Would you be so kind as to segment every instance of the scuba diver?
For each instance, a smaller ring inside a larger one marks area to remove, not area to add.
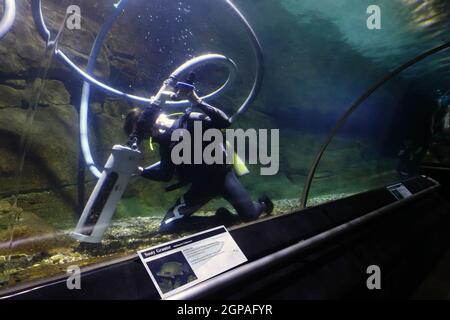
[[[171,141],[172,133],[178,129],[184,129],[188,131],[193,139],[202,139],[195,136],[194,127],[194,122],[200,122],[205,130],[212,128],[222,130],[231,126],[231,120],[224,112],[202,101],[195,92],[194,81],[195,75],[191,74],[186,82],[179,82],[176,89],[179,90],[172,96],[173,100],[187,99],[193,106],[186,110],[181,117],[175,120],[164,114],[159,106],[151,104],[143,110],[137,108],[130,111],[125,118],[124,131],[129,137],[128,145],[136,147],[142,141],[150,139],[159,145],[160,161],[159,165],[139,170],[140,176],[153,181],[168,182],[176,175],[180,182],[166,188],[166,191],[172,191],[191,184],[189,190],[169,209],[160,225],[160,232],[167,233],[183,230],[190,225],[197,225],[207,221],[209,217],[193,217],[192,215],[214,198],[221,196],[233,206],[241,220],[246,221],[256,220],[262,213],[271,214],[273,210],[273,203],[265,194],[256,202],[252,201],[248,192],[238,179],[234,166],[230,164],[183,164],[175,165],[172,161],[171,154],[174,147],[180,142]],[[237,217],[225,208],[218,208],[215,218],[221,221],[235,222]],[[197,109],[201,112],[194,112],[193,108]],[[193,147],[190,155],[194,155]],[[226,152],[225,145],[222,151]]]

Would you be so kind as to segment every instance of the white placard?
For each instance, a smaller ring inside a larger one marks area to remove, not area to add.
[[[188,288],[237,266],[247,261],[247,259],[238,246],[225,227],[221,226],[151,248],[139,251],[138,254],[160,295],[164,299]]]

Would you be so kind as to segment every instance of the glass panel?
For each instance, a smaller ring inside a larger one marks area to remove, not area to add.
[[[16,52],[5,52],[7,59],[2,62],[2,86],[8,95],[2,95],[3,100],[1,121],[2,161],[1,175],[0,286],[5,288],[21,283],[65,273],[68,266],[75,264],[81,267],[134,253],[141,248],[183,236],[186,232],[162,235],[157,231],[166,212],[186,190],[186,188],[169,193],[164,191],[166,185],[134,177],[127,188],[101,244],[95,245],[78,242],[69,235],[74,229],[97,180],[85,166],[79,142],[79,110],[82,82],[78,75],[64,66],[59,59],[50,65],[48,80],[41,81],[49,58],[31,20],[31,8],[28,2],[19,2],[17,10],[18,33],[12,33],[0,44],[2,48],[17,47]],[[214,52],[230,56],[239,67],[239,85],[226,95],[213,101],[231,115],[249,92],[253,81],[255,65],[247,36],[239,23],[229,24],[229,20],[238,21],[225,3],[219,5],[203,0],[184,2],[131,2],[113,25],[100,52],[94,75],[105,83],[125,92],[147,97],[155,94],[163,82],[177,66],[198,55]],[[113,11],[113,1],[43,1],[43,16],[54,38],[70,4],[81,7],[81,29],[65,28],[57,47],[80,68],[85,69],[94,40],[102,25]],[[101,171],[109,156],[113,145],[126,143],[127,137],[122,130],[124,117],[137,104],[108,94],[93,87],[90,99],[89,132],[92,155]],[[213,64],[197,69],[200,95],[216,89],[226,80],[228,71]],[[31,137],[27,148],[22,176],[19,180],[16,173],[21,158],[20,136],[23,129]],[[230,206],[226,201],[218,199],[204,206],[197,215],[210,217],[221,206]],[[147,141],[141,148],[145,155],[141,165],[149,165],[159,160],[158,147],[152,152]],[[37,101],[33,121],[26,121],[33,99]],[[10,65],[16,55],[24,58],[19,65]],[[171,108],[168,114],[185,109]],[[208,227],[200,226],[198,231]]]

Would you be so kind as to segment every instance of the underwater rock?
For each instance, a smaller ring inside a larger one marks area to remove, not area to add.
[[[280,125],[277,125],[276,119],[265,113],[258,110],[265,110],[260,104],[255,104],[252,109],[240,117],[233,123],[233,127],[237,128],[241,128],[245,130],[248,129],[279,129]],[[234,106],[237,103],[233,103]]]
[[[73,185],[63,187],[23,194],[19,195],[19,203],[21,207],[28,211],[37,213],[41,219],[53,227],[59,229],[64,229],[75,225],[78,218],[77,213],[77,186],[71,186]],[[91,182],[85,185],[87,195],[93,188],[93,183]]]
[[[3,286],[12,285],[18,281],[29,281],[34,279],[52,276],[65,273],[67,265],[75,262],[78,266],[90,265],[117,257],[133,254],[138,250],[164,243],[188,234],[168,234],[162,235],[157,232],[162,216],[127,218],[114,221],[108,230],[101,244],[78,243],[74,241],[67,240],[54,243],[52,247],[45,252],[13,253],[13,260],[8,260],[8,256],[0,255],[0,262],[4,256],[8,265],[3,264],[9,274],[3,280]],[[283,199],[274,201],[275,207],[274,215],[293,211],[299,207],[299,199]],[[177,265],[168,265],[163,268],[163,272],[169,276],[178,275],[180,271]],[[209,215],[214,212],[202,212],[198,215]],[[3,270],[0,264],[0,272]],[[326,198],[322,197],[322,201]]]
[[[28,262],[32,259],[29,255],[25,254],[14,254],[9,256],[8,256],[7,260],[19,263],[24,262]]]
[[[94,114],[99,114],[103,113],[103,107],[101,103],[97,102],[92,102],[90,105],[90,112]]]
[[[45,44],[39,35],[32,17],[30,1],[18,1],[17,6],[17,15],[15,23],[10,33],[6,35],[0,44],[0,75],[15,77],[31,78],[36,70],[40,70],[46,66],[48,59],[45,53]],[[103,20],[103,16],[94,9],[88,14],[83,15],[83,27],[79,30],[73,30],[65,29],[60,40],[59,47],[76,63],[82,68],[86,66],[92,43],[100,27],[99,23]],[[107,45],[113,47],[115,52],[122,57],[119,62],[115,60],[112,64],[121,77],[125,77],[125,82],[130,82],[136,72],[136,61],[130,54],[133,49],[129,42],[133,35],[121,32],[116,32],[114,37],[108,38]],[[68,2],[63,3],[58,0],[43,1],[43,12],[47,25],[54,35],[60,27],[60,25],[64,18],[65,8],[72,4]],[[95,73],[97,77],[109,77],[111,68],[109,60],[109,50],[106,46],[99,56]],[[59,75],[63,79],[72,77],[72,73],[62,63],[52,63],[49,74]],[[76,3],[86,10],[92,6],[92,1],[80,1]]]
[[[178,276],[180,276],[184,275],[184,273],[183,264],[178,262],[167,262],[162,265],[157,275],[161,277],[165,277],[174,279]]]
[[[7,34],[0,44],[0,65],[2,66],[0,74],[12,75],[15,77],[28,75],[32,70],[40,67],[42,63],[42,58],[44,54],[44,43],[40,38],[36,31],[35,25],[31,14],[30,1],[17,1],[17,15],[15,23],[10,33]]]

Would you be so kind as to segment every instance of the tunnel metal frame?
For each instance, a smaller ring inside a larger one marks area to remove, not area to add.
[[[356,100],[338,120],[321,146],[314,159],[308,172],[300,200],[300,208],[306,208],[309,195],[315,173],[324,154],[327,148],[339,131],[347,122],[349,118],[372,94],[386,83],[402,72],[418,62],[434,54],[442,51],[450,47],[450,42],[449,42],[430,50],[402,65],[378,81]],[[235,5],[229,0],[225,0],[244,24],[249,35],[255,53],[257,65],[254,84],[251,93],[232,119],[244,112],[249,104],[255,99],[261,88],[264,71],[264,58],[261,46],[257,37],[249,23]],[[98,87],[108,92],[134,101],[148,103],[150,99],[127,94],[113,88],[109,87],[75,65],[62,51],[58,49],[55,54],[68,66],[78,73],[85,81]],[[51,35],[46,25],[42,14],[41,5],[41,0],[32,0],[33,16],[39,32],[42,38],[49,44],[51,44]],[[123,2],[128,0],[121,0],[118,6]]]

